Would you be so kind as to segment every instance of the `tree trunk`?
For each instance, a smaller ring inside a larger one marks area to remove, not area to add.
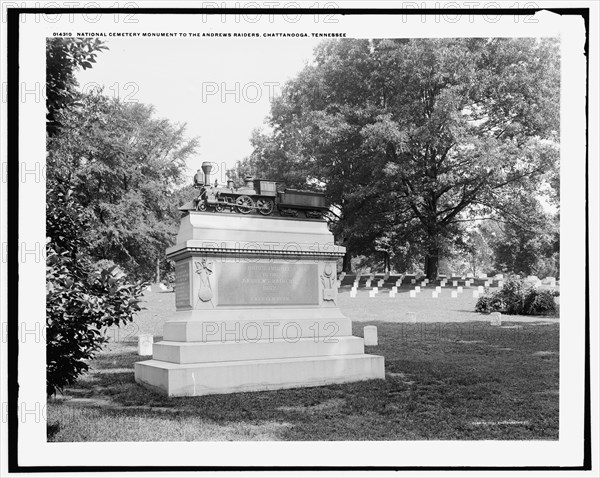
[[[155,279],[155,283],[159,283],[160,281],[160,260],[158,257],[156,260],[156,268]]]
[[[344,256],[343,259],[342,271],[346,273],[350,273],[352,272],[351,263],[352,256],[350,252],[347,251]]]
[[[437,241],[432,241],[433,243],[428,247],[424,265],[425,274],[428,279],[433,281],[438,278],[439,256],[439,248],[435,242]]]
[[[385,273],[389,273],[391,272],[390,257],[389,253],[385,251],[384,252],[384,271]]]
[[[425,259],[425,274],[428,279],[432,281],[436,280],[438,273],[438,262],[439,260],[437,256],[432,256],[428,255]]]

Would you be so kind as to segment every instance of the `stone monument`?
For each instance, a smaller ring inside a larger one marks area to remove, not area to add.
[[[164,323],[163,340],[154,344],[152,359],[135,363],[135,380],[140,384],[171,396],[191,396],[302,387],[384,378],[384,357],[364,354],[364,339],[352,336],[351,321],[339,310],[336,270],[337,260],[345,254],[345,248],[335,245],[326,221],[307,214],[303,219],[278,215],[263,215],[247,210],[250,203],[245,200],[243,213],[190,211],[182,218],[175,246],[167,249],[167,257],[175,262],[175,291],[176,311]]]

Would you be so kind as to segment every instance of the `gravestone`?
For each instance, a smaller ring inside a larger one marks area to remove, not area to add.
[[[357,292],[356,290],[352,289],[350,292],[350,297],[352,298],[356,298]]]
[[[418,293],[421,291],[421,287],[420,286],[416,286],[415,288],[415,292]]]
[[[416,284],[416,279],[411,279],[411,285],[414,284]]]
[[[371,290],[370,292],[369,290],[369,298],[375,298],[377,293],[375,290]]]
[[[545,279],[545,283],[547,283],[547,285],[554,286],[552,287],[556,286],[556,278],[554,277],[546,277]]]
[[[477,289],[480,294],[483,293],[484,293],[484,287],[482,286],[478,286],[478,289]]]
[[[409,297],[412,298],[416,298],[416,291],[412,290],[414,291],[409,291]]]
[[[495,326],[501,326],[501,313],[499,312],[492,312],[490,315],[491,318],[490,325]]]
[[[452,283],[453,287],[457,287],[458,285],[458,281],[454,281],[456,280],[452,281]]]
[[[442,292],[442,288],[440,286],[436,286],[435,290],[438,294]]]
[[[351,321],[339,310],[338,291],[335,286],[337,261],[344,256],[345,249],[335,245],[325,220],[242,214],[190,211],[181,221],[175,245],[167,250],[167,258],[175,262],[175,310],[165,321],[162,341],[154,344],[153,359],[135,363],[135,379],[139,384],[171,396],[191,396],[315,386],[379,378],[384,379],[384,357],[364,354],[364,339],[352,336]]]
[[[460,293],[464,292],[463,291],[463,287],[462,286],[458,286],[457,288],[457,292]]]
[[[365,346],[374,346],[378,345],[377,327],[375,326],[365,326],[364,329],[364,342]]]
[[[458,295],[457,291],[452,291],[451,294],[451,298],[457,298],[458,296]]]
[[[397,294],[398,288],[397,286],[393,286],[392,289],[392,290],[395,294],[396,292]]]
[[[393,290],[390,290],[389,293],[389,297],[391,298],[395,298],[396,294],[397,293]]]
[[[365,286],[366,288],[370,288],[371,286],[371,280],[369,280],[371,279],[367,280]]]
[[[432,293],[432,298],[438,298],[438,292],[434,291]]]
[[[138,355],[145,356],[151,356],[153,353],[153,334],[140,334],[138,337]]]

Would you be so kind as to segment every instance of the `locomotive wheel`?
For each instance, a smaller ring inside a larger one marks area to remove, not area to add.
[[[274,208],[274,204],[273,200],[267,199],[262,199],[262,198],[257,200],[256,205],[258,209],[258,212],[262,215],[268,216],[268,215],[272,214]]]
[[[239,213],[243,214],[247,214],[251,212],[254,208],[254,202],[248,195],[243,195],[236,198],[235,204],[236,202],[236,209]]]
[[[207,207],[206,203],[204,200],[200,200],[197,202],[196,209],[198,211],[206,211]]]
[[[215,211],[218,212],[223,212],[224,208],[225,207],[221,204],[219,203],[215,205]]]

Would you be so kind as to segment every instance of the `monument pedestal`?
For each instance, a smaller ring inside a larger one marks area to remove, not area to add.
[[[379,378],[384,379],[384,357],[364,354],[363,338],[351,336],[351,321],[342,314],[337,305],[336,262],[346,251],[335,244],[325,221],[212,213],[192,212],[182,220],[176,246],[167,250],[167,256],[176,262],[176,311],[164,325],[163,341],[154,344],[153,359],[134,364],[136,382],[172,396],[189,396],[314,386]]]

